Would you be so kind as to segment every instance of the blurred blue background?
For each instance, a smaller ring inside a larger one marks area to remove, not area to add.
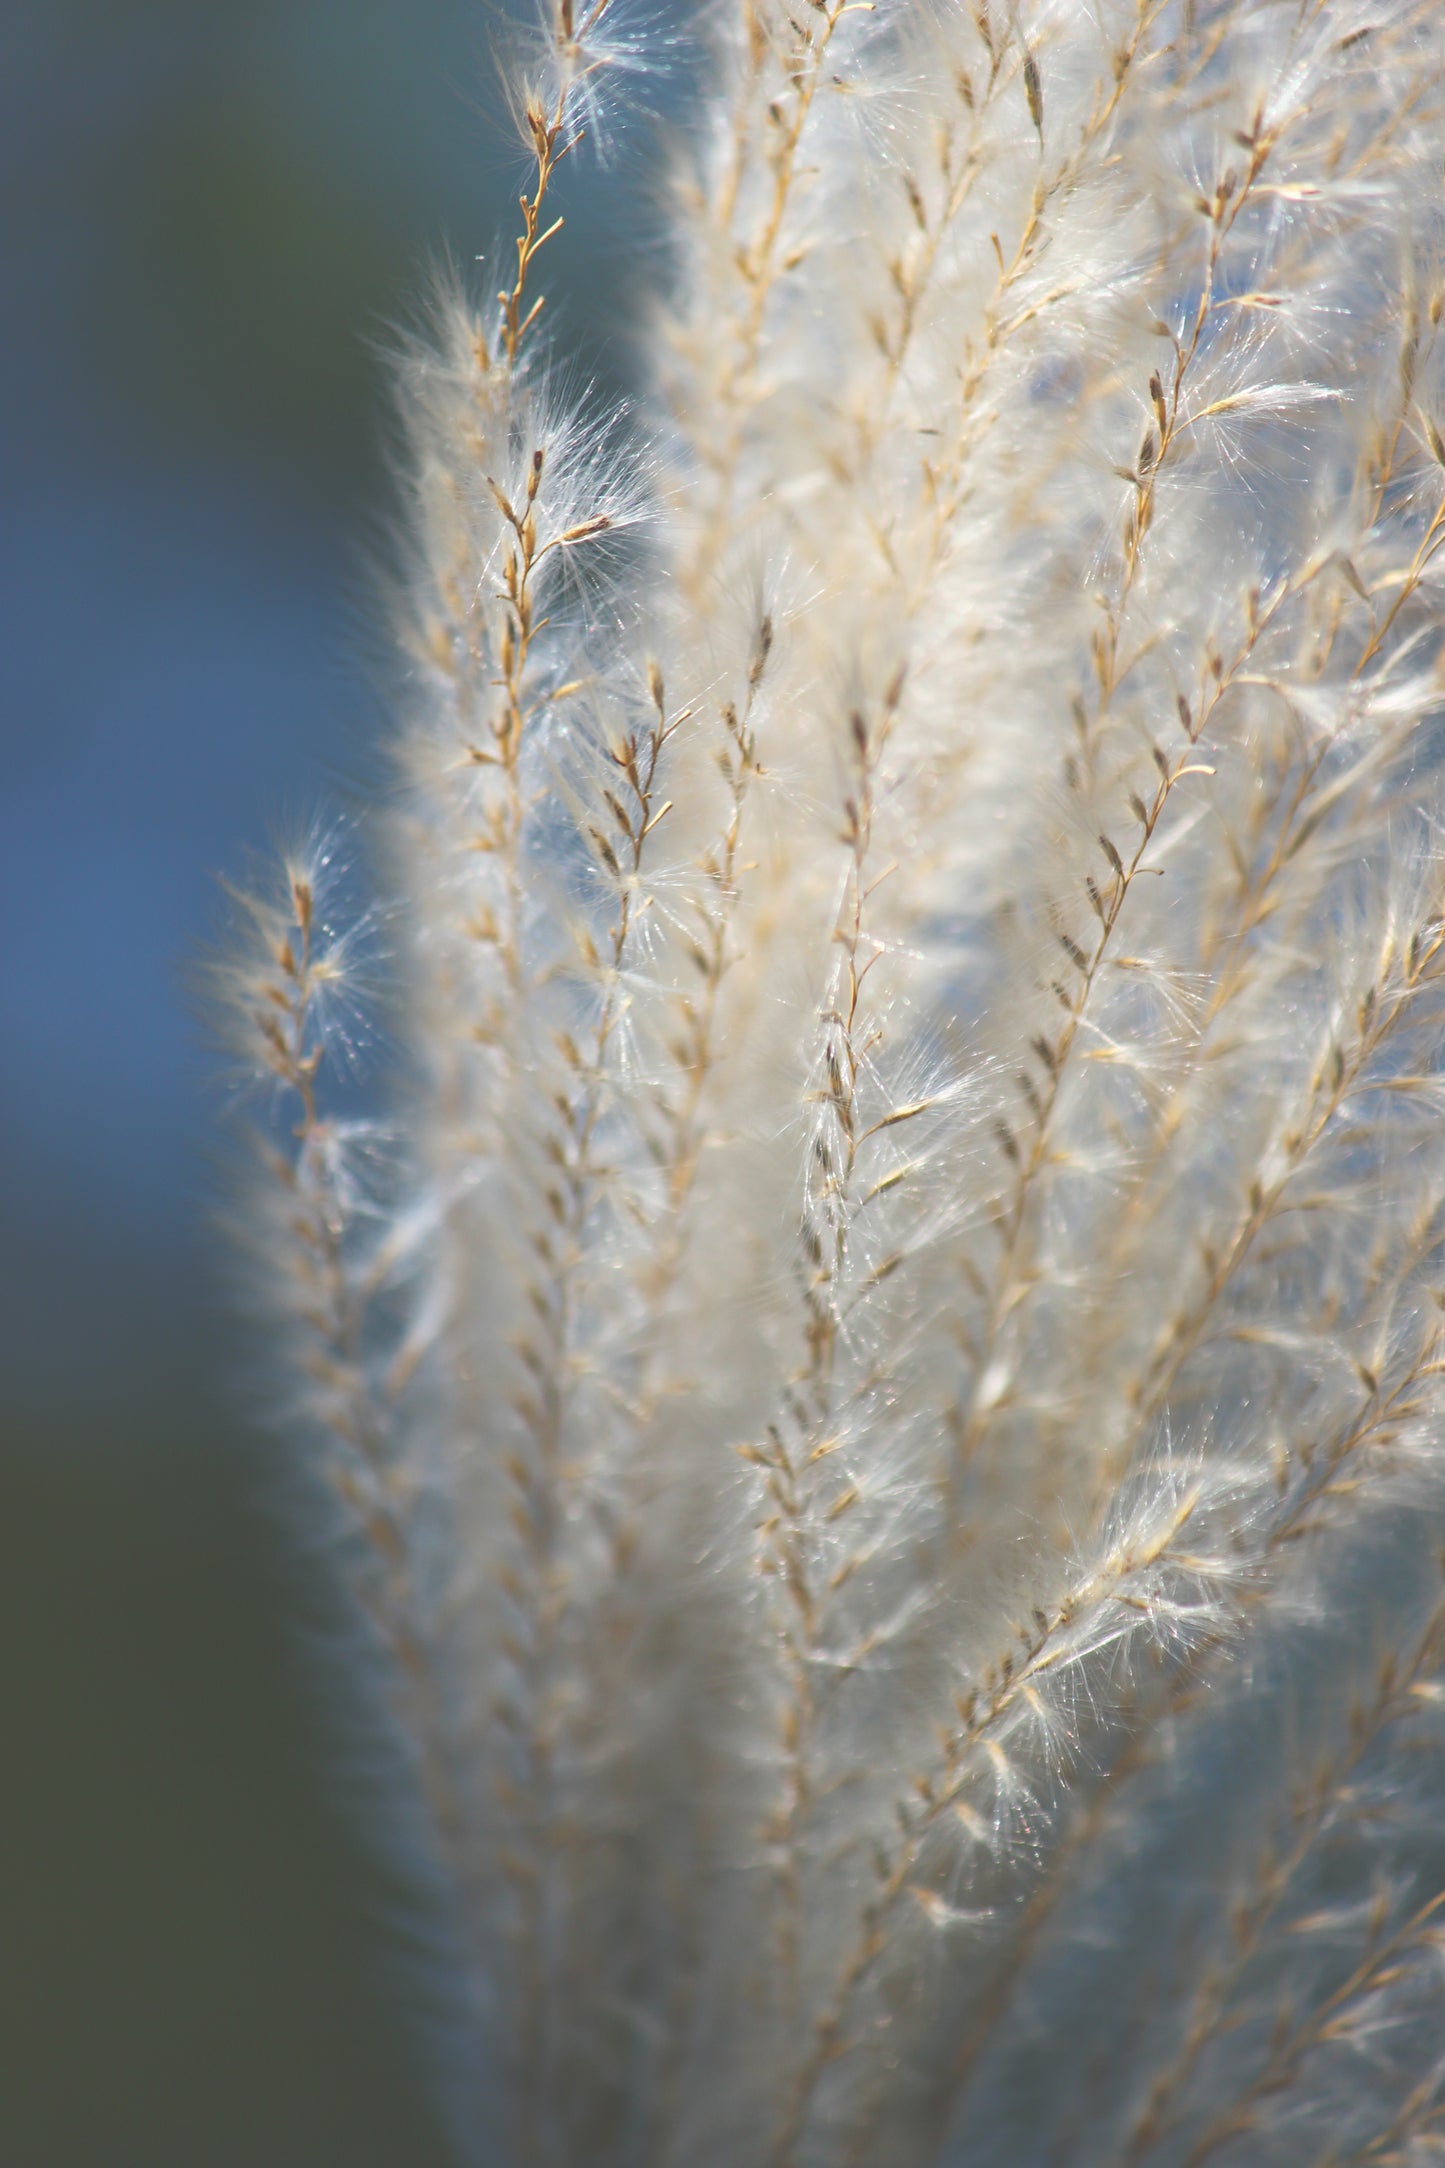
[[[0,944],[0,1355],[5,1383],[0,1471],[0,1691],[7,1716],[0,1826],[0,2161],[46,2168],[320,2168],[452,2161],[396,1962],[406,1901],[336,1777],[306,1646],[343,1600],[275,1511],[274,1448],[250,1431],[206,1207],[219,1095],[184,981],[217,918],[217,878],[282,819],[340,801],[374,768],[379,721],[363,664],[376,643],[361,556],[386,519],[384,341],[414,315],[428,256],[489,249],[526,170],[489,94],[489,15],[473,0],[24,0],[0,36]],[[579,160],[560,191],[568,223],[547,267],[567,346],[604,386],[623,369],[640,196],[629,179]]]

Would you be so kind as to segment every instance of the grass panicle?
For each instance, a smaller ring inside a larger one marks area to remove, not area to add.
[[[626,0],[550,0],[517,46],[511,94],[527,170],[489,294],[440,293],[432,333],[401,356],[395,787],[374,812],[375,900],[348,931],[316,842],[243,892],[217,990],[258,1107],[242,1207],[297,1440],[332,1477],[469,1931],[493,2120],[478,2150],[524,2168],[944,2168],[1045,2159],[1080,2168],[1421,2163],[1445,2143],[1441,1540],[1445,1530],[1445,718],[1440,573],[1445,532],[1445,44],[1435,0],[714,0],[692,25],[705,57],[656,182],[672,245],[639,337],[637,405],[610,417],[566,398],[547,346],[548,249],[569,173],[638,82],[677,66],[678,25]],[[374,924],[385,923],[396,1079],[385,1124],[348,1115],[347,1063]]]

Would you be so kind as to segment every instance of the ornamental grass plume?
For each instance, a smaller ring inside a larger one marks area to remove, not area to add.
[[[470,1940],[494,2156],[520,2168],[1239,2167],[1421,2163],[1445,2152],[1445,744],[1440,551],[1445,538],[1445,19],[1423,0],[712,0],[704,79],[667,179],[672,256],[641,336],[639,411],[603,415],[569,397],[539,322],[558,167],[669,30],[618,0],[550,0],[514,87],[530,167],[499,294],[447,292],[397,374],[405,513],[396,573],[395,788],[377,805],[371,918],[345,920],[314,842],[247,894],[225,979],[234,1036],[264,1090],[248,1207],[297,1447],[328,1472]],[[335,1075],[368,923],[385,931],[401,1059],[386,1125],[343,1116]]]

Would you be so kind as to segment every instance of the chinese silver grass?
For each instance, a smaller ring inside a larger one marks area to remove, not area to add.
[[[387,1144],[328,1109],[328,1006],[348,982],[350,936],[318,914],[316,850],[252,898],[227,979],[235,1037],[272,1092],[252,1220],[295,1385],[294,1414],[355,1514],[361,1570],[471,1934],[504,2157],[550,2163],[1378,2162],[1424,2160],[1445,2138],[1441,1603],[1445,948],[1438,546],[1445,537],[1440,189],[1445,33],[1425,0],[1038,0],[720,1],[705,14],[710,81],[669,177],[676,265],[639,342],[652,411],[601,419],[559,387],[536,319],[555,168],[649,53],[624,0],[555,0],[515,89],[532,168],[503,291],[483,308],[450,291],[399,376],[408,538],[397,582],[399,790],[377,815],[410,1075]]]

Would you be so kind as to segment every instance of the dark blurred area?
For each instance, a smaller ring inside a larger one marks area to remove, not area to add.
[[[489,14],[471,0],[12,0],[0,29],[0,844],[0,1409],[0,1690],[6,1715],[0,1851],[0,2168],[421,2168],[462,2158],[438,2108],[425,2014],[406,1991],[406,1893],[348,1790],[314,1647],[346,1609],[333,1564],[291,1530],[278,1458],[245,1417],[248,1351],[231,1331],[207,1206],[221,1094],[184,985],[218,915],[216,878],[281,819],[341,801],[374,767],[380,721],[361,660],[375,647],[361,553],[385,519],[383,345],[415,312],[428,258],[489,250],[525,170],[489,90]],[[579,160],[560,192],[569,224],[551,250],[549,293],[571,292],[565,342],[604,389],[625,358],[626,291],[614,234],[638,262],[628,179]]]

